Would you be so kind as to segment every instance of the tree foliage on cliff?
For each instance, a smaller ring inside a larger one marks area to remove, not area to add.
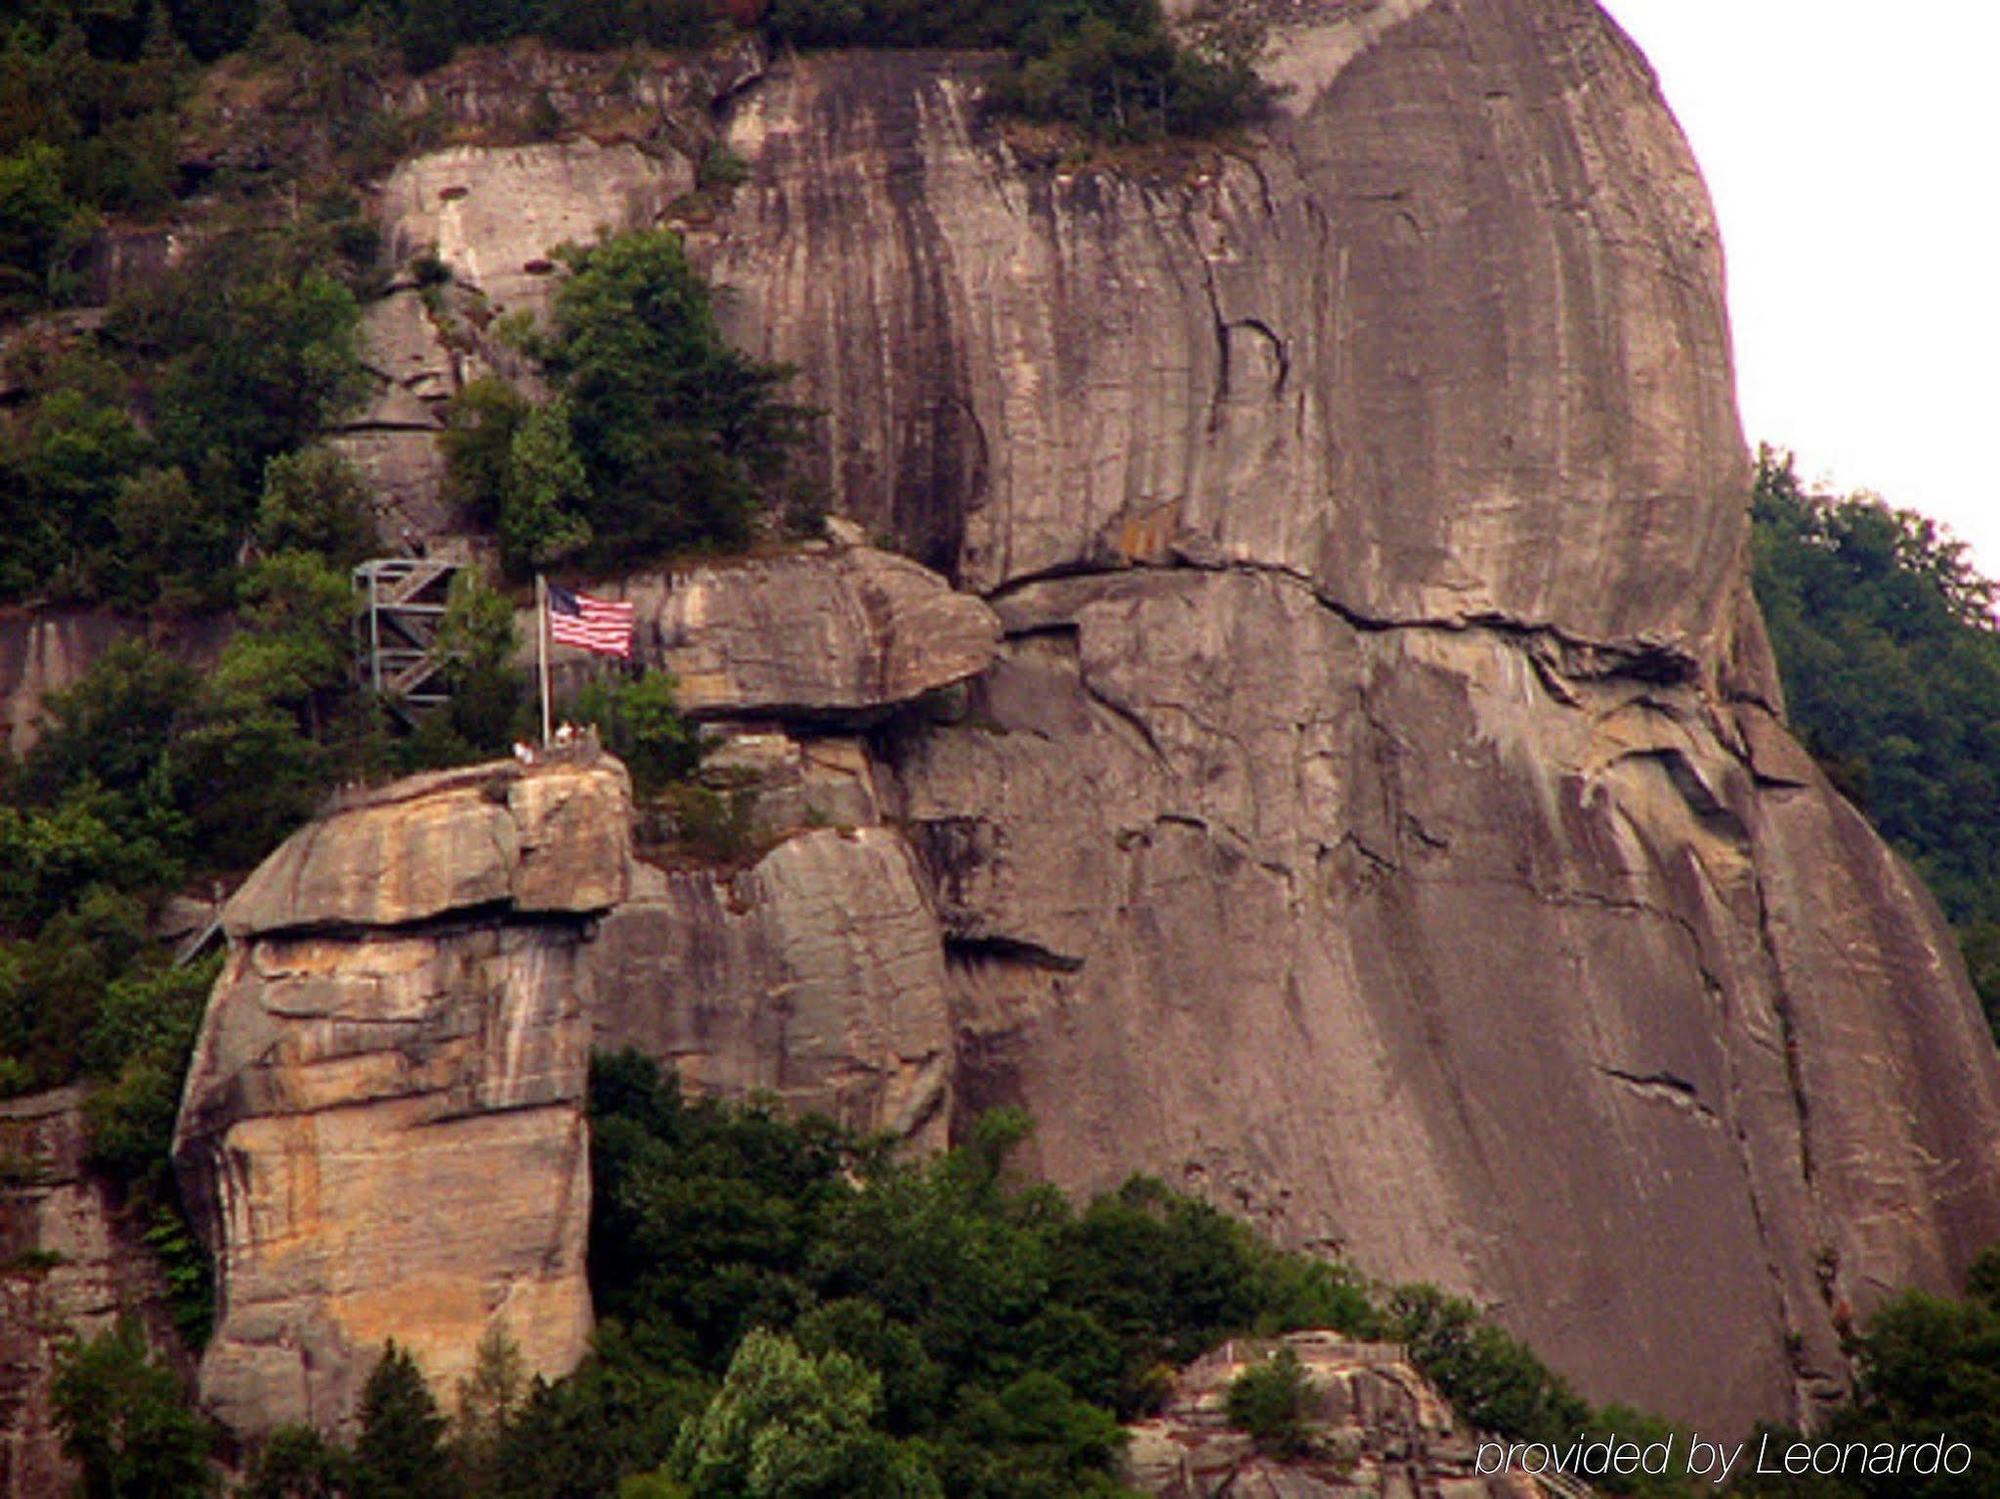
[[[1883,1305],[1852,1345],[1858,1376],[1853,1403],[1837,1413],[1813,1441],[1861,1445],[1864,1452],[1943,1441],[1966,1444],[1971,1453],[1969,1465],[1959,1474],[1866,1473],[1864,1460],[1852,1460],[1840,1478],[1752,1480],[1740,1486],[1745,1494],[1837,1499],[1982,1499],[2000,1492],[2000,1245],[1974,1259],[1963,1300],[1910,1291]],[[1799,1438],[1796,1432],[1773,1432],[1773,1448]]]
[[[115,1327],[66,1351],[51,1390],[55,1416],[63,1435],[63,1450],[80,1468],[79,1493],[86,1499],[199,1499],[218,1490],[217,1476],[208,1459],[219,1435],[211,1424],[188,1407],[175,1374],[149,1355],[137,1323],[122,1318]]]
[[[394,157],[401,130],[378,106],[396,62],[420,74],[445,62],[461,47],[539,36],[565,48],[701,47],[757,22],[778,45],[994,48],[1009,54],[990,96],[1001,110],[1073,124],[1100,138],[1123,141],[1222,131],[1257,116],[1271,95],[1254,70],[1264,44],[1261,26],[1214,4],[1179,26],[1168,24],[1157,0],[782,0],[767,8],[751,0],[289,0],[28,0],[0,18],[0,315],[71,301],[85,281],[80,253],[106,216],[157,216],[208,175],[207,165],[189,175],[182,145],[187,113],[203,87],[202,65],[235,59],[285,74],[296,102],[351,166],[378,168]],[[223,180],[254,182],[262,165]]]
[[[110,603],[129,609],[216,610],[230,605],[248,547],[313,549],[339,564],[372,544],[372,525],[359,501],[360,482],[339,458],[305,451],[364,389],[354,288],[361,271],[329,254],[324,235],[311,226],[292,232],[223,238],[150,287],[113,307],[101,333],[63,343],[24,341],[7,354],[25,399],[0,418],[0,602]]]
[[[1207,135],[1246,123],[1267,109],[1272,93],[1255,72],[1264,44],[1263,27],[1217,4],[1203,7],[1189,26],[1170,27],[1158,0],[872,0],[776,0],[766,24],[774,38],[800,47],[960,47],[1006,49],[1009,61],[992,85],[990,100],[998,109],[1034,119],[1065,122],[1109,141],[1145,141],[1172,135]]]
[[[1812,491],[1798,479],[1790,454],[1762,451],[1753,500],[1755,583],[1782,675],[1791,722],[1834,781],[1919,870],[1959,930],[1973,977],[2000,1032],[2000,625],[1995,625],[1996,585],[1972,569],[1962,544],[1947,538],[1931,521],[1865,493],[1842,496]]]
[[[750,538],[754,521],[782,494],[803,413],[776,397],[786,371],[751,359],[732,348],[719,331],[707,286],[689,264],[676,234],[645,230],[563,252],[573,272],[557,295],[551,328],[528,339],[556,395],[540,408],[494,382],[475,382],[454,404],[444,445],[454,494],[473,514],[497,528],[506,566],[518,576],[565,559],[604,571],[622,571],[680,549],[740,546]]]

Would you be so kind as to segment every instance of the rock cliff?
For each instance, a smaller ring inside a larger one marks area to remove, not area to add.
[[[1734,411],[1719,241],[1696,169],[1642,58],[1586,0],[1406,0],[1287,7],[1274,67],[1292,86],[1281,117],[1248,146],[1130,171],[1041,161],[977,110],[981,64],[958,57],[846,56],[788,60],[730,99],[723,134],[752,170],[730,206],[692,240],[743,343],[798,368],[840,506],[994,603],[1008,638],[963,724],[878,733],[884,795],[936,884],[954,985],[960,1109],[1026,1103],[1043,1172],[1080,1189],[1144,1168],[1211,1195],[1296,1243],[1340,1245],[1377,1274],[1430,1277],[1484,1299],[1595,1396],[1632,1399],[1717,1428],[1806,1411],[1845,1382],[1834,1311],[1911,1283],[1943,1286],[2000,1227],[2000,1072],[1946,933],[1923,891],[1792,747],[1744,571],[1746,461]]]
[[[0,1102],[0,1499],[38,1499],[68,1491],[79,1475],[62,1451],[51,1400],[58,1355],[69,1339],[96,1337],[127,1315],[138,1318],[151,1345],[179,1361],[183,1356],[165,1308],[165,1286],[157,1261],[143,1243],[143,1229],[89,1168],[83,1089],[68,1088]]]
[[[595,945],[573,946],[589,908],[522,905],[530,838],[512,808],[461,796],[438,830],[287,851],[245,904],[183,1121],[183,1161],[211,1190],[228,1279],[211,1389],[226,1408],[264,1383],[277,1410],[319,1411],[302,1348],[355,1347],[433,1304],[465,1353],[514,1280],[429,1291],[424,1231],[394,1218],[449,1183],[389,1185],[343,1128],[497,1133],[489,1161],[540,1173],[517,1238],[566,1268],[544,1368],[559,1366],[581,1309],[572,1238],[578,1165],[576,1008],[720,1087],[760,1087],[920,1131],[999,1102],[1032,1109],[1039,1169],[1077,1189],[1146,1169],[1384,1277],[1426,1277],[1484,1300],[1595,1397],[1632,1400],[1717,1431],[1807,1413],[1846,1382],[1836,1323],[1902,1284],[1945,1286],[2000,1228],[2000,1071],[1945,929],[1919,885],[1793,745],[1744,571],[1746,460],[1735,417],[1717,235],[1696,170],[1641,58],[1588,0],[1318,0],[1283,8],[1272,69],[1292,87],[1279,118],[1240,145],[1103,166],[1050,157],[980,113],[981,59],[917,54],[792,57],[715,86],[715,128],[750,174],[689,238],[741,343],[795,366],[837,506],[991,605],[1003,640],[962,713],[903,714],[841,655],[812,687],[783,570],[709,580],[727,649],[690,675],[729,686],[715,714],[776,719],[809,738],[765,746],[805,784],[812,732],[868,733],[850,804],[900,831],[809,832],[747,872],[646,875]],[[516,152],[463,149],[407,167],[383,209],[397,243],[432,243],[502,300],[540,295],[533,253],[472,211],[525,170]],[[544,161],[551,221],[646,219],[681,168],[598,150]],[[478,1015],[511,1013],[512,995],[548,1030],[545,1102],[516,1113],[471,1108],[497,1075]],[[311,1314],[275,1313],[265,1291],[288,1276]]]
[[[591,919],[625,900],[630,804],[623,768],[609,762],[445,772],[355,797],[281,846],[226,908],[230,953],[209,1007],[179,1118],[175,1151],[185,1193],[217,1259],[218,1315],[200,1373],[205,1404],[238,1431],[263,1431],[288,1420],[333,1427],[351,1415],[361,1384],[388,1337],[410,1350],[446,1397],[470,1370],[480,1336],[497,1323],[519,1344],[526,1370],[559,1377],[582,1356],[591,1321],[584,1263],[589,1191],[585,1103],[588,969],[578,961]]]

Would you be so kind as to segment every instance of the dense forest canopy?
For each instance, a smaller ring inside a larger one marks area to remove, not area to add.
[[[1835,782],[1918,869],[1958,930],[1975,983],[2000,1034],[2000,622],[1995,622],[1996,585],[1972,568],[1963,545],[1948,538],[1932,521],[1868,494],[1836,495],[1811,491],[1798,480],[1790,454],[1762,451],[1753,500],[1755,586],[1780,666],[1792,725]]]

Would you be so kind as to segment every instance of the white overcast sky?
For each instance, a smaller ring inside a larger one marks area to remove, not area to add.
[[[2000,98],[1995,82],[2000,6],[1976,0],[1600,0],[1647,55],[1702,167],[1721,223],[1745,437],[1794,449],[1802,477],[1880,493],[1892,504],[1936,517],[1973,548],[1982,573],[2000,578]]]

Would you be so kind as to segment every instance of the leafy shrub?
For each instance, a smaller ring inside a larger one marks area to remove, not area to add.
[[[37,142],[0,158],[0,312],[25,309],[60,300],[69,288],[64,274],[74,253],[83,246],[98,222],[90,208],[71,199],[64,185],[61,154],[52,145]]]
[[[618,236],[564,255],[574,271],[557,296],[552,333],[539,346],[549,376],[568,401],[570,431],[588,488],[575,498],[589,534],[582,558],[592,565],[623,569],[678,548],[741,545],[769,490],[781,480],[798,439],[798,412],[774,399],[785,372],[750,360],[733,349],[721,335],[706,286],[689,265],[676,235],[664,230]]]
[[[568,403],[559,396],[544,406],[527,410],[510,441],[498,526],[504,564],[517,575],[561,561],[585,550],[592,540],[592,527],[586,516],[592,502],[581,456],[574,441]]]
[[[1398,1287],[1390,1303],[1391,1333],[1407,1345],[1412,1360],[1470,1424],[1482,1430],[1530,1442],[1561,1442],[1574,1436],[1591,1418],[1589,1407],[1521,1341],[1483,1319],[1475,1305],[1427,1285]]]
[[[699,727],[682,716],[677,708],[672,674],[648,669],[643,675],[613,684],[595,680],[585,686],[571,709],[576,721],[598,727],[603,744],[626,763],[640,795],[654,796],[673,784],[685,781],[696,769],[707,746]]]
[[[1226,1393],[1226,1411],[1231,1425],[1251,1435],[1260,1451],[1282,1460],[1305,1455],[1313,1446],[1306,1424],[1313,1386],[1295,1351],[1288,1346],[1279,1348],[1275,1355],[1245,1369],[1231,1382]]]
[[[497,528],[508,487],[514,439],[533,407],[515,389],[496,379],[485,377],[471,382],[453,399],[446,413],[446,429],[441,441],[445,453],[448,495],[476,521]]]
[[[346,457],[328,448],[311,448],[275,456],[267,465],[254,530],[256,542],[269,555],[289,551],[317,554],[335,569],[349,569],[374,554],[379,547],[372,505],[373,490],[365,475]]]
[[[736,1349],[719,1391],[699,1417],[684,1426],[670,1464],[690,1492],[719,1499],[801,1499],[849,1495],[862,1499],[941,1499],[938,1479],[920,1451],[885,1436],[872,1423],[880,1404],[880,1377],[837,1349],[816,1357],[802,1352],[789,1338],[760,1329],[752,1331]]]
[[[1919,1481],[1906,1474],[1888,1478],[1849,1478],[1862,1493],[1940,1499],[2000,1493],[2000,1408],[1993,1396],[2000,1387],[2000,1302],[1990,1293],[2000,1278],[2000,1246],[1994,1246],[1974,1262],[1968,1298],[1953,1300],[1913,1291],[1897,1297],[1876,1313],[1856,1345],[1859,1373],[1855,1402],[1831,1423],[1825,1439],[1872,1444],[1929,1441],[1941,1432],[1973,1449],[1969,1471]]]
[[[1267,108],[1272,93],[1254,71],[1266,41],[1260,22],[1213,6],[1178,31],[1170,27],[1157,0],[975,0],[945,6],[912,0],[776,0],[766,26],[778,39],[800,46],[891,46],[1008,48],[1010,65],[993,81],[990,99],[1001,111],[1074,125],[1101,139],[1124,142],[1216,133],[1253,120]]]
[[[194,1499],[217,1490],[216,1474],[207,1461],[217,1435],[212,1426],[189,1408],[174,1374],[149,1356],[137,1323],[122,1318],[114,1328],[70,1350],[62,1359],[51,1393],[64,1450],[82,1471],[82,1492],[89,1495],[130,1496],[134,1499]]]
[[[503,594],[483,584],[474,572],[466,569],[454,577],[437,638],[438,649],[449,658],[444,673],[452,695],[443,721],[458,743],[452,752],[429,761],[481,758],[505,753],[509,742],[526,729],[523,681],[514,664],[519,642],[512,605]]]

